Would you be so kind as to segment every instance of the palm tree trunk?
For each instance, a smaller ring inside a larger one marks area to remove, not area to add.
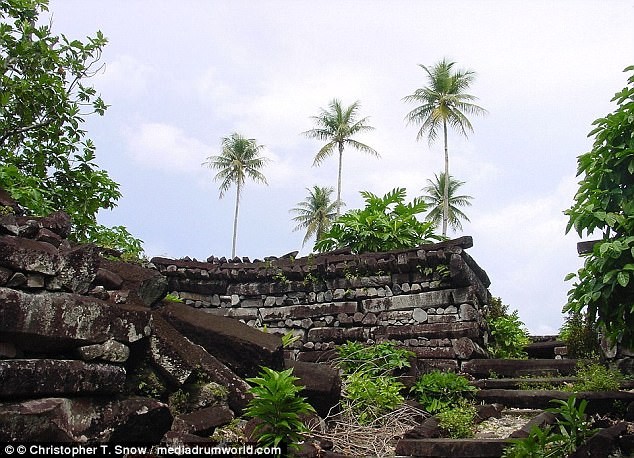
[[[339,144],[339,160],[338,177],[337,200],[337,206],[336,215],[337,219],[340,215],[341,203],[341,194],[342,172],[342,162],[343,148],[343,144]]]
[[[446,119],[443,122],[444,143],[445,165],[445,179],[443,193],[443,214],[442,235],[446,237],[448,223],[449,203],[449,160],[447,140],[447,128]]]
[[[231,257],[235,259],[236,253],[237,228],[238,221],[238,217],[239,203],[240,198],[241,184],[238,180],[236,188],[236,196],[235,211],[233,227],[232,253]]]

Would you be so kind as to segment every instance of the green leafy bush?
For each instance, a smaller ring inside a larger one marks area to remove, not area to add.
[[[410,358],[415,356],[413,352],[400,348],[390,342],[386,342],[370,345],[350,341],[336,348],[339,354],[338,363],[344,374],[342,382],[342,408],[361,424],[368,424],[400,406],[405,401],[401,393],[405,387],[394,375],[395,371],[410,367]]]
[[[559,406],[545,410],[556,415],[557,419],[556,424],[542,429],[534,427],[526,438],[520,439],[511,439],[512,445],[506,448],[503,455],[504,458],[531,458],[564,457],[568,456],[572,453],[590,437],[596,432],[591,425],[585,413],[587,401],[583,400],[577,405],[576,397],[572,396],[565,401],[561,400],[550,400]]]
[[[578,365],[577,375],[578,379],[569,389],[574,392],[583,391],[618,391],[623,380],[623,376],[618,370],[610,369],[599,363],[595,362],[590,363],[580,362]]]
[[[568,314],[559,332],[559,337],[566,345],[568,349],[568,356],[575,359],[588,358],[597,358],[601,353],[598,338],[598,334],[595,323],[588,319],[586,313],[571,311]]]
[[[452,438],[458,439],[463,438],[473,438],[476,413],[476,409],[474,406],[465,403],[456,407],[451,408],[438,413],[437,416],[440,428]]]
[[[277,446],[282,443],[286,444],[291,449],[297,449],[298,445],[307,429],[300,419],[300,415],[314,412],[313,407],[297,394],[304,388],[295,384],[298,378],[292,375],[292,368],[279,372],[264,366],[258,377],[245,379],[254,386],[249,390],[254,396],[250,401],[245,411],[245,415],[262,420],[255,428],[254,433],[257,437],[258,443],[266,447]]]
[[[359,371],[347,376],[345,381],[342,395],[344,409],[348,409],[352,413],[359,424],[368,424],[385,414],[397,408],[405,401],[401,391],[406,387],[394,377],[389,375],[371,375],[367,372]]]
[[[433,413],[439,412],[462,406],[465,400],[473,396],[478,390],[468,382],[470,381],[463,376],[450,372],[441,372],[436,370],[429,373],[421,375],[411,389],[411,392],[415,394],[418,400],[428,412]]]
[[[514,312],[494,319],[489,322],[491,336],[488,345],[488,349],[492,356],[496,358],[526,358],[527,355],[524,349],[530,342],[528,331],[525,328],[523,323],[519,318],[517,309]]]
[[[389,374],[396,370],[411,367],[410,359],[416,355],[412,352],[398,347],[391,342],[387,342],[371,345],[365,345],[359,342],[353,342],[349,341],[337,347],[339,358],[339,366],[348,374],[359,372],[369,373],[373,375],[380,375]]]
[[[578,279],[568,293],[568,302],[564,308],[565,312],[579,312],[586,310],[589,321],[605,328],[608,338],[634,348],[634,289],[632,285],[634,278],[634,186],[631,185],[634,179],[634,74],[628,78],[626,86],[611,99],[618,105],[615,111],[593,122],[594,128],[588,136],[595,136],[592,150],[579,156],[577,160],[577,176],[583,175],[572,207],[565,212],[569,217],[566,233],[574,228],[580,237],[598,232],[602,234],[601,240],[593,246],[592,252],[586,256],[584,266],[575,273],[569,274],[565,280]],[[634,71],[634,65],[624,69],[629,72]]]
[[[404,188],[396,188],[382,197],[377,196],[367,191],[360,192],[366,203],[365,209],[350,211],[338,218],[316,243],[314,249],[319,252],[323,252],[348,247],[355,253],[386,251],[402,248],[410,248],[430,241],[441,239],[433,231],[433,223],[419,221],[415,216],[427,210],[427,205],[421,197],[415,198],[411,203],[405,204],[406,192]]]

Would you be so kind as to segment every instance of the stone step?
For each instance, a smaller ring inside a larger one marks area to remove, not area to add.
[[[530,384],[531,387],[539,385],[543,386],[547,384],[554,386],[560,386],[566,384],[571,384],[578,381],[578,377],[531,377],[529,378],[496,378],[475,380],[472,385],[480,389],[519,389],[520,386],[526,386]]]
[[[461,371],[480,379],[500,377],[505,378],[518,378],[524,376],[567,376],[576,372],[577,366],[577,360],[573,359],[476,359],[462,363]]]
[[[538,359],[555,358],[555,348],[564,347],[565,343],[559,340],[547,340],[545,341],[539,341],[533,342],[525,347],[525,351],[527,352],[529,358]]]
[[[475,397],[478,402],[482,401],[487,404],[499,403],[508,408],[520,408],[543,409],[557,407],[555,403],[549,402],[554,399],[565,400],[574,395],[578,400],[584,399],[588,401],[586,412],[590,414],[597,413],[603,414],[613,412],[615,408],[615,401],[622,403],[626,408],[629,403],[634,402],[634,393],[627,391],[593,392],[580,392],[574,393],[565,391],[551,390],[523,390],[501,389],[485,389],[478,392]]]
[[[508,440],[504,439],[451,439],[442,438],[438,439],[402,439],[397,443],[396,452],[396,457],[411,457],[444,458],[448,457],[457,458],[497,458],[502,456],[503,451],[509,444]]]
[[[531,377],[529,378],[509,378],[487,379],[476,380],[471,384],[480,389],[518,389],[520,386],[529,384],[534,385],[542,385],[549,384],[555,386],[560,386],[566,384],[571,384],[576,382],[580,379],[577,377]],[[620,389],[627,390],[634,389],[634,380],[625,380],[620,383]]]

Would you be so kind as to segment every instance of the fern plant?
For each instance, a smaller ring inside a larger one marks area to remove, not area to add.
[[[256,426],[254,432],[260,445],[267,447],[275,447],[285,443],[291,450],[299,448],[298,444],[303,438],[303,433],[307,432],[307,428],[301,420],[300,415],[315,412],[313,407],[304,398],[298,395],[303,388],[295,384],[298,378],[292,375],[292,368],[282,371],[277,371],[263,366],[261,372],[257,377],[245,379],[254,386],[249,390],[254,396],[250,401],[245,411],[246,416],[260,419],[261,423]]]

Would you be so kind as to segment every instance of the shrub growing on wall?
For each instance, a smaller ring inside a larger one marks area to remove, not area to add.
[[[427,205],[420,196],[409,203],[405,203],[406,192],[405,188],[396,188],[382,197],[380,197],[366,191],[360,192],[366,203],[365,208],[349,211],[334,222],[330,229],[323,234],[321,239],[316,242],[314,250],[322,252],[348,247],[355,253],[386,251],[402,248],[409,248],[441,238],[433,233],[433,225],[430,221],[421,222],[415,216],[427,210]]]

